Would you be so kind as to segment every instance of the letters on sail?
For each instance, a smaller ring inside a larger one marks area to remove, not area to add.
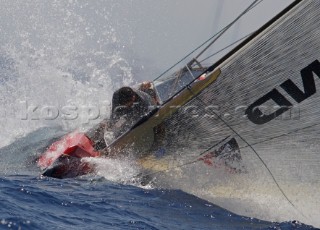
[[[245,112],[249,120],[254,123],[260,125],[267,123],[279,116],[293,107],[293,104],[282,94],[275,88],[269,92],[261,97],[249,106]],[[315,73],[320,79],[320,61],[316,60],[305,68],[301,70],[301,75],[304,91],[300,90],[298,86],[290,79],[283,82],[280,86],[289,96],[293,98],[295,102],[300,103],[307,99],[316,93],[316,86],[314,76]],[[263,112],[258,108],[269,100],[273,100],[279,107],[277,110],[272,113],[268,114],[263,114]]]

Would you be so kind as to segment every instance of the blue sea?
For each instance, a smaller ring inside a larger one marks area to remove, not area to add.
[[[177,190],[143,189],[128,185],[116,184],[106,180],[78,179],[59,180],[28,175],[1,176],[1,196],[0,229],[19,229],[313,229],[298,222],[273,223],[236,215],[204,200]]]
[[[313,229],[312,227],[293,221],[281,223],[274,223],[237,215],[204,200],[178,190],[144,189],[132,186],[113,183],[104,179],[66,179],[62,180],[47,178],[41,178],[37,175],[9,175],[0,177],[1,193],[0,229]]]
[[[117,162],[104,163],[97,174],[69,179],[54,179],[41,176],[41,171],[36,165],[37,156],[56,138],[77,128],[89,128],[109,114],[112,93],[122,85],[133,85],[144,80],[152,80],[170,66],[221,28],[250,1],[233,2],[230,10],[224,0],[174,1],[133,1],[111,0],[79,1],[75,0],[47,1],[40,0],[26,1],[3,0],[0,4],[0,108],[0,229],[212,229],[312,229],[312,227],[291,219],[280,223],[261,220],[246,216],[241,216],[191,194],[175,189],[173,184],[170,189],[153,186],[142,186],[130,182],[130,177],[136,173],[135,169]],[[232,31],[231,37],[222,41],[234,41],[255,29],[251,24],[253,20],[248,23],[242,22]],[[273,15],[291,1],[284,0],[280,3],[277,1],[267,7]],[[194,14],[194,10],[201,6],[200,14]],[[221,43],[216,50],[227,44]],[[266,22],[269,14],[260,24]]]
[[[0,149],[1,160],[0,189],[1,206],[0,211],[0,229],[313,229],[313,227],[293,220],[280,223],[265,221],[249,217],[237,215],[212,203],[180,190],[159,188],[150,186],[141,187],[127,181],[116,179],[109,180],[113,175],[105,177],[97,174],[67,179],[56,179],[41,176],[41,171],[35,165],[35,153],[43,150],[51,140],[48,136],[54,137],[59,131],[53,128],[42,128],[19,139],[7,146]],[[109,170],[109,174],[114,173]]]

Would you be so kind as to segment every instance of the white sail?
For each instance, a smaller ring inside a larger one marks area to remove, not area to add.
[[[149,158],[145,163],[145,167],[164,173],[155,173],[159,184],[177,187],[213,202],[240,214],[271,220],[286,220],[295,219],[320,227],[319,217],[320,211],[320,156],[318,139],[320,132],[320,109],[318,105],[320,100],[320,9],[320,1],[316,0],[295,1],[295,2],[243,43],[212,67],[211,71],[222,71],[217,80],[182,107],[172,116],[164,122],[166,129],[166,147],[170,156]],[[226,151],[228,140],[236,141],[237,160]],[[218,156],[213,154],[220,151],[224,154]]]

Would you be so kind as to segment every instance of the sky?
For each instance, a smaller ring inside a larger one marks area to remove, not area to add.
[[[128,27],[132,29],[131,43],[137,55],[143,59],[150,59],[158,68],[158,70],[163,70],[170,66],[174,63],[217,32],[233,20],[246,8],[254,1],[250,0],[199,0],[195,1],[187,0],[164,0],[160,1],[140,0],[133,3],[130,11],[120,12],[126,15],[122,18],[124,24],[128,23]],[[226,45],[257,29],[292,2],[292,0],[265,0],[251,11],[232,28],[226,37],[221,40],[213,50],[217,50]],[[123,23],[119,20],[119,24]]]

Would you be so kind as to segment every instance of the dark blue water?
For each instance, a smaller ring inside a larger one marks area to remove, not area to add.
[[[0,229],[7,229],[312,229],[312,227],[293,221],[281,223],[274,223],[237,215],[206,201],[179,190],[148,189],[109,181],[102,177],[92,175],[73,179],[57,179],[41,177],[40,172],[35,165],[34,160],[35,154],[45,147],[52,137],[59,134],[57,129],[41,129],[28,135],[1,149],[0,196],[1,203],[0,210]]]
[[[295,222],[280,223],[272,223],[235,215],[219,207],[181,191],[171,190],[147,190],[131,186],[112,183],[105,180],[74,179],[60,180],[27,175],[17,175],[13,176],[4,176],[0,178],[1,188],[0,194],[1,198],[0,228],[25,229],[310,229],[312,228]]]

